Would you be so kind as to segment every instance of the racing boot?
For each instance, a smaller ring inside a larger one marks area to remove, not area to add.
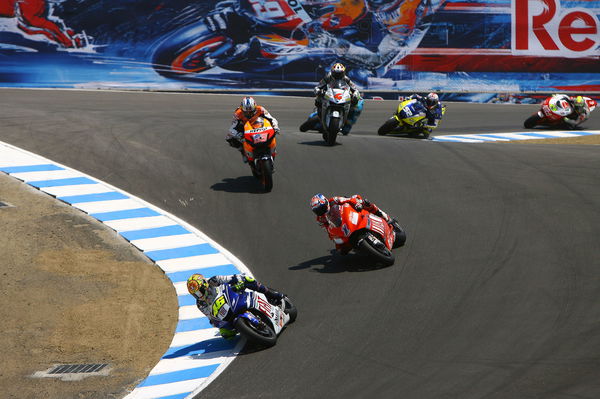
[[[229,340],[230,339],[234,338],[237,333],[235,330],[233,330],[225,328],[220,328],[219,331],[220,335],[224,338]]]

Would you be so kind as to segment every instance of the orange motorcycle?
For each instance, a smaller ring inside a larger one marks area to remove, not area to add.
[[[340,245],[364,254],[385,265],[392,265],[395,260],[391,250],[403,245],[406,240],[406,234],[396,220],[392,219],[389,224],[382,218],[363,209],[357,212],[349,203],[342,205],[332,205],[326,217],[328,221],[327,231],[331,240]]]
[[[276,155],[276,133],[271,124],[266,118],[260,117],[255,120],[246,122],[244,126],[244,132],[243,149],[248,161],[253,176],[260,180],[265,192],[271,192],[273,185],[273,161]]]

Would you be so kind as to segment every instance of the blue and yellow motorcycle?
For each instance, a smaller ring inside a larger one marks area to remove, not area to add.
[[[419,137],[421,134],[424,138],[428,139],[433,130],[438,126],[440,121],[446,110],[446,106],[442,104],[439,117],[433,127],[427,125],[427,119],[425,106],[416,99],[408,99],[400,102],[394,115],[383,124],[378,130],[378,135],[385,135],[391,133],[405,133],[412,137]]]

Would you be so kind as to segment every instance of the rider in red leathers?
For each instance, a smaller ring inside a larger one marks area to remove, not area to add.
[[[310,205],[313,212],[315,213],[318,224],[327,230],[328,223],[327,214],[330,210],[332,205],[338,205],[349,204],[357,211],[364,209],[371,213],[384,219],[389,224],[393,223],[394,219],[391,218],[374,204],[367,199],[363,199],[360,195],[356,194],[350,197],[335,196],[328,199],[322,194],[316,194],[311,199]],[[336,250],[345,256],[352,248],[345,245],[336,244]]]

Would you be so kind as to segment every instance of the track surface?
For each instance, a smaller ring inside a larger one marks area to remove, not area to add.
[[[0,139],[82,171],[147,200],[195,225],[239,257],[262,281],[291,295],[300,310],[298,321],[283,333],[274,349],[242,355],[200,395],[204,398],[318,398],[322,397],[441,398],[600,398],[600,286],[598,282],[600,219],[600,159],[598,146],[438,143],[375,135],[376,128],[393,112],[395,102],[368,102],[354,132],[332,148],[322,146],[319,135],[296,130],[312,106],[307,99],[258,98],[282,123],[273,193],[261,194],[239,155],[222,140],[240,96],[216,96],[0,90]],[[377,270],[352,255],[345,258],[330,255],[331,243],[315,222],[307,202],[316,191],[328,195],[361,193],[398,218],[409,234],[405,247],[395,250],[396,265]],[[518,131],[535,106],[451,104],[438,134]],[[594,114],[587,128],[600,128]]]

